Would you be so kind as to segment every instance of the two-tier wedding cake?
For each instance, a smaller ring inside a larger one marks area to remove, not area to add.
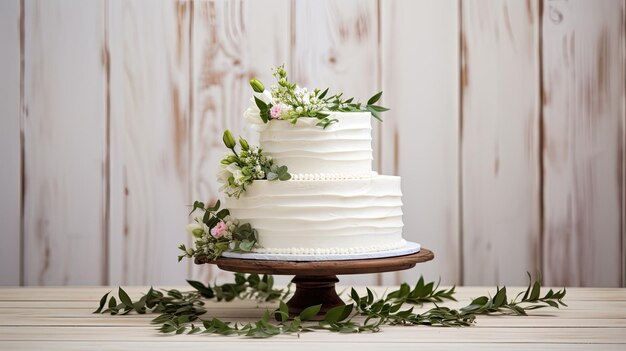
[[[273,70],[278,83],[267,89],[258,79],[251,80],[253,95],[250,106],[243,114],[250,128],[259,133],[259,146],[251,146],[241,136],[237,142],[229,130],[224,132],[223,142],[230,151],[220,162],[221,166],[218,177],[225,200],[223,209],[219,201],[210,207],[197,200],[193,205],[192,214],[198,210],[203,211],[186,229],[195,236],[194,247],[179,246],[185,253],[178,258],[202,256],[214,259],[224,255],[246,254],[248,258],[258,255],[286,257],[305,256],[314,259],[328,257],[350,257],[407,250],[419,250],[419,245],[406,242],[402,237],[402,198],[400,177],[380,175],[372,171],[372,116],[380,121],[380,114],[388,109],[377,104],[383,92],[376,94],[365,103],[355,102],[354,98],[344,98],[342,93],[330,95],[327,90],[314,89],[310,91],[288,81],[285,69],[281,66]]]

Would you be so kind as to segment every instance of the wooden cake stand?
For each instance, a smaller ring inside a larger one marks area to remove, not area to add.
[[[383,258],[354,260],[314,261],[286,261],[231,258],[221,257],[214,261],[207,260],[204,256],[195,258],[195,264],[214,264],[223,270],[234,272],[285,275],[296,275],[292,280],[296,287],[294,295],[287,303],[291,317],[296,316],[304,309],[310,306],[321,304],[321,310],[317,317],[321,317],[331,308],[345,304],[336,293],[335,285],[339,280],[336,275],[349,274],[377,273],[404,270],[412,268],[418,263],[429,261],[434,258],[434,254],[430,250],[422,248],[419,252],[407,255]]]

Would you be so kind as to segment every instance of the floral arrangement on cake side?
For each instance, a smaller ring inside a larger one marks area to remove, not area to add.
[[[253,98],[251,100],[252,104],[244,113],[244,117],[251,125],[262,126],[272,120],[287,120],[295,125],[300,117],[309,117],[318,119],[317,126],[324,128],[338,121],[330,117],[333,112],[350,112],[369,111],[376,119],[381,120],[381,113],[390,109],[375,104],[379,101],[382,95],[382,91],[372,96],[366,104],[356,101],[353,97],[344,99],[342,93],[328,95],[329,89],[316,89],[309,91],[288,80],[284,65],[273,68],[273,75],[277,81],[277,85],[272,85],[268,91],[262,82],[257,79],[251,79],[250,84],[254,92]]]
[[[257,243],[257,231],[248,223],[241,223],[236,219],[231,217],[228,209],[220,209],[220,201],[218,200],[215,205],[208,207],[202,202],[196,201],[193,206],[190,216],[198,210],[203,212],[202,216],[195,217],[192,222],[186,228],[189,233],[194,236],[194,247],[188,249],[183,243],[178,247],[184,253],[178,256],[178,261],[181,261],[184,257],[190,258],[203,256],[210,260],[214,260],[221,256],[223,252],[227,251],[238,252],[250,252]]]
[[[220,170],[217,175],[219,184],[221,184],[220,191],[224,192],[227,196],[239,198],[242,193],[246,190],[246,186],[252,184],[254,180],[266,180],[270,181],[279,180],[283,181],[291,179],[287,166],[275,164],[272,157],[264,155],[262,149],[256,146],[250,146],[246,140],[241,137],[239,139],[240,150],[238,154],[236,147],[237,145],[230,131],[226,130],[223,135],[223,141],[225,145],[232,153],[225,156],[220,162]]]

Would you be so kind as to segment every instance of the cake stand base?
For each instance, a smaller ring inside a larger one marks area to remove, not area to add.
[[[294,295],[287,303],[290,317],[298,316],[305,308],[315,305],[321,305],[319,316],[325,315],[327,311],[334,307],[338,306],[345,305],[344,301],[338,296],[335,289],[335,285],[339,280],[336,275],[322,276],[304,276],[296,275],[292,280],[296,287]]]
[[[303,309],[321,303],[322,307],[315,319],[322,319],[325,313],[331,308],[345,304],[339,297],[335,290],[335,285],[339,280],[336,275],[349,274],[377,273],[404,270],[413,268],[416,264],[432,260],[434,256],[432,251],[423,248],[418,252],[407,255],[373,259],[330,261],[284,261],[231,258],[221,257],[213,261],[209,260],[204,257],[196,257],[195,264],[214,264],[223,270],[234,272],[285,275],[296,275],[292,280],[296,287],[294,295],[287,303],[291,317],[297,316]]]

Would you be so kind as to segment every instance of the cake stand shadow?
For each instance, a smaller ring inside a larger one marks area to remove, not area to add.
[[[316,261],[289,261],[263,260],[221,257],[214,261],[208,260],[204,257],[196,257],[195,264],[214,264],[223,270],[234,272],[282,275],[296,275],[292,280],[296,287],[293,297],[287,303],[290,316],[296,316],[304,309],[310,306],[321,304],[322,306],[317,318],[323,318],[324,314],[331,308],[345,304],[337,294],[334,286],[339,280],[336,275],[376,273],[405,270],[413,268],[416,264],[432,260],[434,256],[432,251],[423,248],[418,252],[407,255],[383,258],[350,260]]]

